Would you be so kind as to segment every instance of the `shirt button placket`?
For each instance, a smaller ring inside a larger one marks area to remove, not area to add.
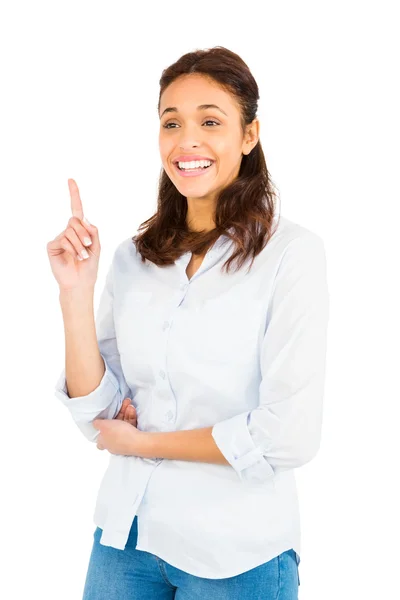
[[[167,428],[174,419],[175,413],[175,405],[171,409],[171,404],[174,404],[175,400],[173,393],[168,384],[167,374],[164,369],[160,369],[158,373],[161,380],[165,382],[165,386],[160,384],[166,397],[170,399],[169,404],[166,399],[167,406],[165,408],[165,413],[161,415],[162,423]],[[163,344],[159,346],[160,356],[160,363],[162,360],[162,364],[165,364],[167,354],[168,336],[167,334],[163,340]],[[178,302],[178,307],[184,298],[189,284],[188,282],[181,281],[179,288],[182,293]],[[169,333],[167,332],[171,327],[172,321],[164,320],[161,327],[163,332]],[[175,304],[175,310],[177,307]]]
[[[164,410],[159,411],[163,426],[168,426],[169,422],[173,420],[174,412],[171,408],[171,406],[174,402],[174,397],[169,385],[166,369],[162,368],[159,371],[159,377],[164,383],[159,382],[162,389],[162,395],[165,399]],[[166,333],[165,338],[163,338],[163,343],[160,347],[160,360],[163,365],[165,362],[167,353],[168,335],[168,331],[171,326],[171,320],[164,320],[161,327],[162,331]]]

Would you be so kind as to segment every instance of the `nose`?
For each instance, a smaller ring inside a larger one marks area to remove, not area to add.
[[[182,150],[184,152],[200,146],[200,143],[195,141],[188,140],[188,141],[185,140],[184,142],[180,142],[180,150]]]
[[[201,146],[201,141],[200,137],[201,133],[196,126],[185,126],[187,127],[182,127],[180,131],[179,146],[182,151],[186,151]]]

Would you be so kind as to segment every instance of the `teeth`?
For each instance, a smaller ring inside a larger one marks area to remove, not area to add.
[[[186,170],[187,169],[195,169],[207,167],[211,165],[213,161],[205,160],[199,160],[201,161],[180,162],[178,162],[179,168]]]

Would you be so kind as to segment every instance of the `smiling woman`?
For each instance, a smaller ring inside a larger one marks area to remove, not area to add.
[[[194,598],[204,597],[238,600],[265,598],[296,599],[299,581],[300,545],[299,508],[294,470],[310,461],[318,451],[321,431],[329,300],[324,245],[319,235],[275,213],[274,194],[259,138],[258,87],[246,63],[236,54],[222,47],[188,53],[162,72],[158,108],[161,167],[157,212],[141,226],[139,235],[125,239],[116,247],[100,300],[94,329],[91,292],[67,293],[63,299],[67,345],[69,396],[64,370],[57,383],[57,393],[88,440],[97,440],[112,455],[98,494],[94,516],[96,526],[83,600]],[[127,397],[135,409],[137,420],[133,427],[124,419]],[[80,219],[83,215],[80,199],[74,186],[72,204]],[[85,265],[74,260],[71,285],[77,285],[76,269]],[[253,258],[249,271],[241,268],[248,258]],[[236,270],[228,268],[236,258],[239,262]]]
[[[179,78],[167,87],[161,97],[160,109],[161,113],[159,143],[161,156],[164,168],[181,194],[186,196],[188,205],[187,222],[196,221],[195,229],[207,228],[208,223],[204,223],[204,215],[213,214],[219,193],[237,178],[243,156],[249,154],[258,141],[259,124],[257,118],[252,121],[244,136],[241,126],[241,111],[238,101],[218,84],[202,74],[191,74]],[[196,105],[196,98],[212,98],[216,102]],[[182,177],[191,177],[190,181],[181,181]],[[211,166],[206,167],[202,161],[207,161]],[[219,120],[215,118],[219,112]],[[174,117],[170,118],[172,112]]]
[[[139,226],[140,233],[132,238],[143,261],[148,260],[159,266],[173,264],[178,257],[188,252],[201,257],[222,234],[234,239],[235,249],[224,265],[229,271],[231,262],[237,259],[239,269],[250,256],[254,260],[273,234],[272,227],[275,216],[276,195],[267,168],[259,136],[260,126],[257,114],[259,94],[257,84],[247,65],[237,54],[223,47],[215,47],[208,50],[199,50],[187,54],[163,71],[160,81],[158,111],[160,123],[159,136],[159,149],[163,167],[160,175],[157,213]]]

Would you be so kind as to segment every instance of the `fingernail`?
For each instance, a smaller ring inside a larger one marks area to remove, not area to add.
[[[87,237],[84,237],[84,245],[87,246],[91,245],[92,243],[91,239]]]
[[[83,220],[86,224],[91,225],[91,223],[86,219],[88,218],[84,217]]]

